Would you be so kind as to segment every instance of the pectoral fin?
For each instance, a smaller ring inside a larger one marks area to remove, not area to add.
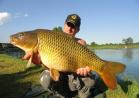
[[[50,74],[52,78],[54,81],[58,81],[60,76],[60,75],[59,71],[58,71],[54,69],[50,69]]]
[[[31,56],[28,61],[27,66],[28,69],[31,65],[32,60],[33,56]]]

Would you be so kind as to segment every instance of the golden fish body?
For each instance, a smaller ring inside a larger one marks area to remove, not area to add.
[[[41,33],[38,33],[38,43],[39,41],[38,49],[40,56],[41,54],[41,59],[43,63],[49,67],[49,68],[58,70],[59,71],[66,71],[75,72],[77,68],[91,65],[91,67],[95,67],[93,69],[100,71],[101,69],[101,67],[105,62],[97,57],[94,53],[85,47],[76,42],[73,38],[70,38],[67,34],[56,32],[51,32],[47,34],[43,32],[39,32]]]
[[[51,75],[54,80],[58,80],[59,76],[59,71],[66,72],[76,72],[77,69],[82,67],[89,66],[92,70],[97,72],[104,81],[107,86],[112,89],[116,88],[116,84],[117,84],[115,76],[116,74],[124,71],[125,67],[125,65],[117,62],[111,62],[103,60],[97,56],[90,50],[86,47],[77,43],[75,39],[71,37],[64,33],[60,32],[55,32],[48,30],[43,29],[39,29],[37,30],[32,31],[28,32],[24,32],[16,34],[11,36],[11,43],[18,47],[19,47],[25,51],[34,51],[32,52],[38,51],[41,58],[42,63],[50,69]],[[19,38],[18,35],[22,35],[23,34],[22,38]],[[29,40],[28,41],[28,42],[24,40],[23,39]]]

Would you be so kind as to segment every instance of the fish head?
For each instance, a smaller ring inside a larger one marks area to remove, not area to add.
[[[35,48],[38,42],[37,35],[37,33],[30,31],[28,32],[21,32],[14,34],[10,36],[10,43],[19,48],[25,51],[25,52],[30,51],[34,48]]]

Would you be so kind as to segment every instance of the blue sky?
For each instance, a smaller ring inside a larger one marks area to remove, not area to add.
[[[79,37],[87,41],[87,43],[95,42],[99,44],[108,43],[121,43],[123,38],[133,37],[134,42],[139,42],[139,0],[0,0],[0,34],[1,34],[0,38],[0,42],[9,42],[9,37],[10,35],[21,31],[25,31],[32,30],[40,28],[51,29],[57,26],[59,26],[63,27],[64,22],[67,16],[68,15],[74,13],[78,14],[81,17],[82,21],[80,31],[77,35],[77,37]]]

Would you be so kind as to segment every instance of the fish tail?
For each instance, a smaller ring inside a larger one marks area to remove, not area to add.
[[[112,90],[116,88],[117,85],[116,74],[123,72],[125,69],[125,65],[121,63],[117,62],[106,62],[106,63],[102,69],[102,71],[100,75],[101,75],[101,77],[106,85],[111,89],[112,89]]]

